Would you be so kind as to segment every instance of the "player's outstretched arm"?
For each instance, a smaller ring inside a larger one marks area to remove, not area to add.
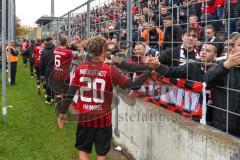
[[[70,86],[66,95],[64,95],[64,99],[58,102],[56,108],[59,114],[66,114],[66,113],[71,102],[73,98],[77,91],[78,87],[76,86]]]
[[[149,77],[151,73],[151,71],[147,71],[144,73],[134,81],[133,81],[130,79],[129,79],[121,86],[120,87],[124,89],[129,89],[136,88],[142,86]]]
[[[152,69],[152,68],[146,65],[142,64],[136,64],[130,63],[126,61],[121,58],[114,56],[112,58],[113,63],[119,68],[130,72],[138,72],[147,71],[145,70],[151,71]]]
[[[59,114],[58,121],[59,128],[63,128],[64,127],[64,123],[65,123],[67,119],[67,115],[66,113],[71,102],[74,96],[75,95],[78,88],[79,87],[74,86],[70,86],[70,87],[66,95],[64,95],[64,99],[63,100],[58,102],[56,108],[57,113]]]
[[[166,75],[169,71],[169,68],[165,65],[161,64],[158,59],[159,58],[154,57],[150,57],[145,61],[146,65],[147,65],[152,68],[162,77]]]
[[[162,77],[166,75],[169,75],[167,74],[171,71],[170,70],[166,65],[161,64],[158,66],[159,67],[155,69],[155,73],[156,72]]]

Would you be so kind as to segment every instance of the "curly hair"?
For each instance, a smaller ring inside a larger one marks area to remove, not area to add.
[[[100,35],[96,36],[95,36],[87,40],[86,47],[88,51],[88,53],[96,56],[99,56],[102,52],[106,45],[106,39]]]

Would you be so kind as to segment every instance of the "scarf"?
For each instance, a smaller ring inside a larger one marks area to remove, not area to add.
[[[187,59],[187,58],[184,53],[185,53],[186,50],[182,47],[184,46],[181,46],[180,55],[180,64],[178,65],[183,65],[187,63],[185,62],[191,59]],[[192,52],[194,53],[195,60],[199,59],[200,57],[198,52],[195,48]]]

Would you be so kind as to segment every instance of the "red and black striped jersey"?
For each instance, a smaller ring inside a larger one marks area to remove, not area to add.
[[[87,127],[102,128],[108,127],[112,125],[111,120],[111,107],[113,95],[113,86],[118,85],[123,86],[129,78],[121,74],[116,67],[105,64],[101,62],[97,62],[87,61],[79,66],[75,71],[74,77],[71,84],[78,87],[78,99],[76,108],[79,114],[79,123],[82,125]]]
[[[29,46],[30,45],[25,42],[23,42],[20,46],[21,53],[22,52],[24,52]]]
[[[73,57],[72,50],[71,50],[64,48],[58,47],[60,48],[55,48],[54,53],[54,68],[57,69],[63,67],[60,65],[62,65],[67,62],[71,62],[70,61]]]
[[[34,64],[36,68],[39,68],[40,64],[40,59],[42,52],[44,48],[41,46],[38,46],[34,47],[34,49],[35,60]]]

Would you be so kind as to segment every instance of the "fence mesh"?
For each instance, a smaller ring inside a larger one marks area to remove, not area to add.
[[[216,65],[216,58],[220,62],[227,59],[228,55],[234,51],[233,47],[230,42],[233,35],[238,35],[240,30],[240,2],[235,0],[155,0],[91,0],[48,24],[42,27],[42,37],[52,36],[57,39],[64,36],[70,39],[77,36],[83,39],[96,35],[101,34],[116,45],[119,52],[128,50],[128,56],[130,59],[136,55],[145,56],[140,54],[142,48],[135,44],[142,42],[147,43],[147,52],[154,52],[154,55],[160,57],[161,63],[168,65],[169,67],[186,66],[186,74],[183,78],[192,81],[199,81],[204,82],[203,78],[199,80],[192,78],[192,69],[190,63],[198,63],[201,67],[203,73],[206,74],[211,66]],[[239,90],[239,66],[237,65],[232,68],[230,72],[219,77],[219,81],[215,80],[214,86],[209,93],[212,99],[208,106],[208,113],[214,112],[216,115],[223,116],[223,120],[215,123],[217,128],[227,132],[233,128],[232,123],[239,123],[240,105],[239,101],[240,97]],[[218,50],[215,58],[210,62],[208,57],[201,54],[209,50],[208,46],[203,44],[214,44]],[[221,98],[215,95],[221,93]],[[238,136],[240,132],[235,133]]]

